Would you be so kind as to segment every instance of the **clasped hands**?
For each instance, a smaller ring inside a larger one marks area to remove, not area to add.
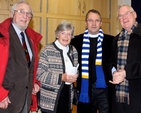
[[[115,84],[119,84],[124,81],[125,77],[126,77],[126,73],[125,70],[117,70],[119,71],[115,71],[113,74],[113,79],[109,81],[110,83]]]
[[[73,75],[65,73],[63,74],[62,75],[62,81],[72,83],[76,82],[78,75],[78,74]]]

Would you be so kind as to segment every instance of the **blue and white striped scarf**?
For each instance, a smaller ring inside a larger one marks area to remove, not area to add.
[[[107,87],[105,79],[105,76],[103,71],[102,62],[102,44],[104,36],[103,32],[100,28],[97,41],[97,52],[95,64],[96,72],[96,80],[95,87],[98,88],[106,88]]]
[[[90,100],[89,99],[88,91],[89,83],[89,58],[90,46],[90,42],[88,34],[88,30],[85,30],[84,34],[82,49],[82,77],[81,86],[81,90],[79,100],[80,102],[89,103]],[[104,35],[103,34],[102,30],[100,28],[97,41],[97,54],[95,64],[99,66],[101,66],[102,62],[102,43]],[[99,68],[100,67],[97,68],[96,66],[96,69],[102,69],[101,67]],[[96,70],[96,72],[100,72],[98,71]],[[101,75],[104,76],[103,74]],[[103,69],[102,72],[103,73]]]

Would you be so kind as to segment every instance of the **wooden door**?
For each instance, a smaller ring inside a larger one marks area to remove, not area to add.
[[[94,9],[98,10],[101,14],[102,18],[110,18],[110,0],[92,0],[94,1],[93,5],[94,4],[93,8],[94,6]]]
[[[87,15],[86,14],[89,10],[94,8],[94,0],[81,0],[81,15],[83,16]]]

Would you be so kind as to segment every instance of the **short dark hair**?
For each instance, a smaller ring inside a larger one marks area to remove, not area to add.
[[[99,11],[94,9],[92,9],[88,11],[85,18],[85,21],[87,21],[88,15],[90,12],[95,13],[99,15],[102,22],[102,18],[101,15]]]

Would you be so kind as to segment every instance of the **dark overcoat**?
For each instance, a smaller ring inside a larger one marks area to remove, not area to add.
[[[112,85],[110,89],[110,87],[109,80],[111,79],[110,72],[108,68],[109,66],[109,60],[111,53],[111,51],[112,41],[114,37],[110,35],[104,34],[104,38],[102,44],[102,62],[103,70],[105,75],[105,79],[108,87],[109,87],[109,91],[111,91],[112,87]],[[79,65],[80,63],[79,68],[79,76],[77,80],[77,87],[80,92],[81,88],[81,67],[82,65],[81,61],[82,57],[81,59],[82,52],[83,36],[85,34],[81,34],[76,36],[72,39],[71,43],[76,49],[78,51],[78,55]],[[92,83],[94,83],[96,79],[96,74],[94,66],[95,66],[95,65],[93,61],[95,60],[96,56],[97,46],[96,48],[97,44],[97,39],[94,39],[92,43],[94,48],[91,48],[90,46],[91,52],[92,50],[94,55],[93,58],[89,58],[89,92],[90,102],[91,100],[91,89]],[[90,111],[91,107],[89,106],[91,106],[91,102],[89,103],[84,103],[84,106],[79,109],[81,109],[81,113],[91,113]],[[110,94],[109,98],[111,96]],[[79,108],[79,105],[78,106]]]
[[[140,102],[141,98],[141,24],[138,24],[137,28],[134,29],[133,33],[130,34],[129,45],[128,44],[127,60],[127,64],[125,65],[126,77],[126,78],[129,82],[129,94],[130,102],[129,109],[130,113],[141,113],[141,100]],[[114,66],[115,67],[117,67],[117,54],[118,52],[117,43],[119,36],[118,34],[115,39],[114,37],[112,49],[112,56],[113,56],[111,68]]]

